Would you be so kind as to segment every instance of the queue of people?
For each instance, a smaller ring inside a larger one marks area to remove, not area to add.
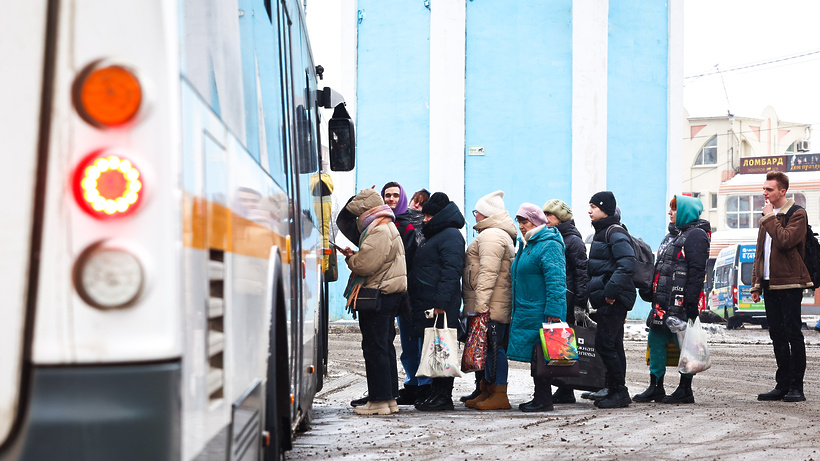
[[[377,312],[359,313],[369,395],[352,403],[357,414],[394,414],[400,405],[412,405],[420,411],[452,411],[454,378],[430,378],[415,376],[421,359],[423,331],[438,319],[438,327],[461,328],[460,318],[487,316],[486,359],[484,369],[475,373],[476,391],[460,399],[469,407],[481,410],[512,409],[507,391],[509,360],[530,363],[534,386],[532,399],[517,406],[523,412],[552,411],[555,404],[575,404],[574,388],[561,384],[553,394],[551,378],[537,375],[534,348],[540,348],[539,328],[546,322],[592,323],[596,327],[595,348],[606,369],[604,389],[586,394],[598,409],[621,408],[634,402],[693,403],[692,374],[681,373],[678,388],[667,396],[664,387],[668,343],[678,344],[680,325],[698,316],[698,306],[709,252],[711,225],[700,217],[704,207],[698,199],[677,194],[670,202],[668,232],[658,247],[651,288],[639,291],[642,298],[652,304],[647,322],[650,377],[647,390],[630,397],[625,378],[624,323],[637,298],[633,275],[637,261],[631,238],[621,219],[614,194],[606,190],[591,196],[588,213],[595,231],[588,254],[570,207],[559,199],[550,199],[541,207],[527,202],[519,206],[513,221],[503,201],[504,191],[491,192],[478,200],[472,212],[477,236],[466,249],[461,230],[467,222],[456,204],[441,192],[417,191],[409,200],[402,185],[390,181],[379,192],[364,189],[344,206],[360,233],[358,252],[347,248],[343,252],[352,273],[346,294],[357,284],[381,290],[381,306]],[[757,397],[761,400],[801,401],[806,352],[794,329],[793,291],[812,284],[804,270],[783,276],[782,259],[803,248],[799,226],[805,226],[805,210],[792,211],[788,222],[782,216],[794,203],[785,198],[789,180],[781,172],[766,181],[767,203],[761,223],[752,294],[766,293],[766,308],[778,366],[775,390]],[[405,377],[403,389],[398,389],[393,318],[398,317]]]

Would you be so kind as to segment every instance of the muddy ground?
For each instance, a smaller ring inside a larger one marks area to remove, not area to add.
[[[312,430],[298,434],[287,459],[348,459],[451,460],[608,459],[643,460],[718,459],[722,460],[757,459],[820,460],[820,332],[805,330],[808,360],[805,384],[806,403],[758,402],[755,395],[773,389],[775,364],[767,331],[754,326],[728,331],[722,325],[709,325],[713,367],[694,378],[693,387],[696,403],[692,405],[644,404],[633,403],[624,409],[599,410],[588,400],[579,399],[575,404],[556,405],[552,412],[526,414],[517,410],[517,404],[531,399],[532,385],[527,364],[511,362],[509,392],[513,410],[481,411],[470,409],[457,401],[455,411],[427,413],[403,406],[398,414],[387,416],[357,416],[348,403],[367,392],[358,329],[352,326],[337,325],[331,329],[329,370],[324,389],[316,397]],[[631,395],[643,391],[648,382],[648,368],[645,361],[646,333],[638,322],[627,324],[627,384]],[[473,386],[473,374],[456,379],[454,397],[469,393]],[[677,384],[677,371],[668,367],[666,390],[670,394]]]

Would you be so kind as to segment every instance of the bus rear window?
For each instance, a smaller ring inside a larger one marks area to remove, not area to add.
[[[742,285],[752,285],[753,263],[751,262],[745,262],[741,264],[741,275],[740,280]]]

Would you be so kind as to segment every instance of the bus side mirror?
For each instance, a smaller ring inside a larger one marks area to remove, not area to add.
[[[334,111],[333,117],[329,121],[328,125],[330,158],[330,167],[332,171],[351,171],[355,166],[355,129],[353,121],[350,118],[343,104],[339,104]]]

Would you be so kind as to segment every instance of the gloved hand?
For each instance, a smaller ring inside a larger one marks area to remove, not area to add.
[[[687,317],[687,320],[693,320],[699,317],[699,310],[697,305],[693,305],[695,306],[687,306],[685,309],[685,313]]]

